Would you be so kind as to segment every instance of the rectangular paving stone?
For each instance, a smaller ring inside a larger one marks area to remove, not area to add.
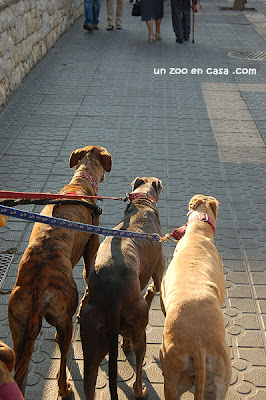
[[[259,347],[263,348],[264,346],[264,342],[262,334],[258,331],[257,331],[251,330],[253,331],[246,331],[243,336],[238,336],[237,338],[237,342],[239,347]]]
[[[251,298],[252,296],[250,287],[247,285],[235,284],[237,285],[232,285],[231,287],[227,289],[228,295],[231,298],[237,297],[238,298]]]

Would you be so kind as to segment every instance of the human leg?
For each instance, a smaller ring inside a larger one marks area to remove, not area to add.
[[[85,19],[85,21],[83,27],[85,29],[90,31],[91,29],[92,31],[93,21],[93,0],[84,0]]]
[[[107,21],[108,23],[107,30],[111,30],[113,28],[114,24],[114,15],[113,4],[113,0],[106,0],[107,14]]]
[[[188,40],[190,33],[190,9],[191,11],[190,4],[190,0],[183,0],[182,3],[182,19],[183,35],[185,40]]]
[[[117,0],[116,18],[116,26],[119,30],[119,26],[121,30],[121,27],[122,20],[124,8],[124,0]]]
[[[156,40],[160,40],[161,39],[160,28],[161,23],[162,19],[156,19],[155,22],[155,26],[156,30],[155,37]]]
[[[99,0],[94,0],[93,3],[93,26],[94,28],[98,25],[99,21],[98,16],[99,18],[100,8],[100,4]]]
[[[175,33],[177,40],[178,41],[182,42],[183,40],[182,18],[181,15],[181,0],[171,0],[172,22],[173,28],[173,29]]]
[[[152,20],[147,20],[146,23],[148,28],[149,36],[149,41],[151,42],[155,41],[155,39],[153,31],[153,20],[151,19]]]

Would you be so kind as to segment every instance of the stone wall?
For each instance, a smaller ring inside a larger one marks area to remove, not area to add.
[[[5,105],[12,92],[18,88],[24,78],[35,64],[44,57],[50,47],[51,48],[66,29],[70,27],[84,12],[83,0],[0,0],[0,109]]]

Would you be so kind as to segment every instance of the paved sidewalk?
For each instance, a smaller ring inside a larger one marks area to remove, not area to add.
[[[164,187],[159,202],[162,228],[164,234],[185,223],[188,201],[196,193],[213,195],[220,201],[220,207],[216,244],[222,257],[226,281],[226,297],[223,311],[232,358],[233,376],[227,400],[266,400],[266,357],[265,348],[266,306],[265,200],[266,152],[266,62],[230,57],[229,52],[248,50],[266,51],[265,17],[266,11],[265,1],[251,1],[248,6],[257,8],[257,13],[222,11],[218,7],[232,5],[227,1],[215,1],[201,0],[201,8],[195,17],[195,43],[176,44],[171,25],[170,6],[166,0],[162,31],[163,40],[149,44],[146,24],[131,16],[131,4],[126,0],[123,31],[106,32],[106,6],[102,0],[100,29],[91,33],[83,31],[83,17],[64,34],[47,56],[31,71],[21,87],[0,115],[0,169],[1,189],[28,191],[58,191],[68,182],[74,172],[68,168],[68,158],[72,150],[90,144],[104,146],[113,155],[113,169],[100,186],[100,194],[110,196],[123,195],[130,190],[130,183],[137,176],[156,176],[162,179]],[[59,352],[54,339],[55,330],[45,322],[36,342],[29,373],[26,399],[57,399],[56,373],[59,365]],[[164,320],[157,295],[152,305],[147,333],[147,351],[142,379],[148,387],[148,400],[163,399],[163,380],[159,363],[159,347],[161,342]],[[18,264],[27,244],[32,227],[31,224],[9,218],[6,227],[0,230],[0,263],[13,261],[3,284],[3,289],[11,289],[15,282]],[[84,399],[82,386],[83,366],[79,330],[74,318],[75,329],[68,364],[75,399]],[[126,358],[121,351],[119,355],[119,399],[132,398],[129,387],[134,380],[134,356]],[[100,225],[112,227],[120,221],[125,205],[105,200]],[[7,311],[8,296],[1,296],[0,325],[0,337],[11,346],[12,342],[8,324]],[[106,358],[101,367],[97,384],[97,399],[109,399]],[[81,261],[73,272],[81,295],[85,290]],[[163,245],[167,266],[173,253],[175,243],[169,242]],[[189,392],[181,399],[190,400],[194,397]],[[41,207],[22,207],[28,209],[41,210]],[[184,69],[182,74],[169,74],[180,70]],[[215,74],[216,70],[222,69],[222,74]]]

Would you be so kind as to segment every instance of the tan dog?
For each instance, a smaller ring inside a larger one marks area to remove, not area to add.
[[[136,380],[133,386],[134,395],[139,398],[145,396],[146,389],[142,383],[142,366],[146,350],[146,338],[145,329],[147,325],[149,308],[153,297],[160,287],[164,269],[164,259],[161,243],[155,241],[138,239],[109,237],[101,243],[96,257],[95,264],[88,277],[88,304],[81,310],[80,323],[81,336],[84,358],[84,388],[86,400],[94,400],[95,388],[99,365],[109,351],[109,380],[111,399],[117,399],[117,371],[118,337],[119,332],[123,337],[123,347],[125,351],[130,349],[132,344],[136,359]],[[149,233],[157,233],[161,236],[161,230],[158,211],[156,204],[162,187],[161,181],[156,178],[136,178],[132,184],[133,192],[131,202],[126,208],[124,218],[115,229]],[[153,280],[143,299],[141,292],[147,285],[151,276]]]
[[[213,241],[218,204],[216,198],[200,195],[196,195],[190,200],[188,225],[184,236],[179,242],[176,247],[173,258],[163,279],[161,291],[162,308],[166,317],[160,356],[161,364],[164,377],[165,400],[178,400],[182,394],[195,385],[195,400],[224,400],[230,383],[231,371],[230,352],[225,340],[225,326],[221,309],[224,300],[225,286],[221,260]]]
[[[24,395],[30,360],[34,347],[34,342],[40,330],[43,316],[52,325],[56,327],[57,333],[57,338],[61,353],[61,361],[58,375],[59,395],[66,398],[71,392],[70,384],[66,380],[66,365],[67,355],[72,336],[72,318],[78,304],[78,291],[71,271],[83,254],[85,266],[88,270],[99,245],[98,235],[92,235],[88,233],[36,223],[33,228],[27,248],[19,264],[18,276],[10,297],[8,310],[9,322],[13,338],[16,357],[15,372],[15,379]],[[105,171],[111,171],[111,156],[103,147],[87,146],[87,147],[73,151],[69,160],[70,168],[77,166],[72,181],[60,191],[61,194],[68,193],[82,195],[96,195],[99,182],[103,180]],[[74,221],[86,224],[98,224],[99,217],[93,218],[90,209],[83,205],[66,204],[58,206],[47,205],[41,214]],[[97,200],[93,199],[89,203],[95,205]]]

